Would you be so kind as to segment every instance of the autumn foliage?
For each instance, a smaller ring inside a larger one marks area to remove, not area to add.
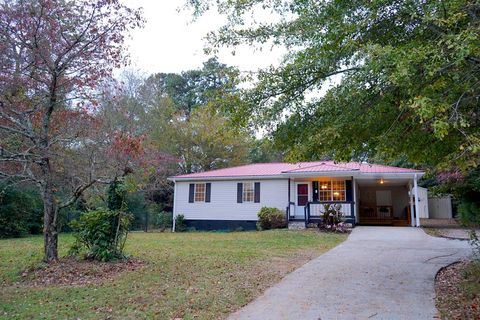
[[[111,77],[113,70],[128,64],[128,58],[124,50],[124,44],[129,30],[142,26],[141,12],[129,8],[117,0],[56,0],[22,1],[9,0],[0,2],[0,115],[0,178],[12,180],[25,180],[34,182],[40,189],[44,206],[45,261],[57,260],[57,222],[58,210],[74,203],[83,192],[96,183],[105,182],[125,172],[124,167],[137,159],[133,154],[141,151],[141,138],[127,133],[108,132],[109,129],[97,115],[99,85]],[[117,147],[116,157],[111,157],[112,149]],[[120,143],[129,137],[126,146]]]

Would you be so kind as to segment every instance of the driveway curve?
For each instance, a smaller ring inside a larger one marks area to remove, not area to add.
[[[313,260],[286,276],[281,282],[266,290],[264,294],[229,317],[229,319],[303,319],[432,319],[438,314],[435,307],[434,278],[440,268],[470,255],[471,251],[467,241],[451,240],[429,236],[422,229],[407,227],[356,227],[346,241],[328,252]]]

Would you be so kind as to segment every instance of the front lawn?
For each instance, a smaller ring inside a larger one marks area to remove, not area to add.
[[[304,231],[279,231],[223,233],[132,233],[127,242],[126,252],[148,262],[146,266],[138,270],[121,273],[114,278],[99,285],[31,287],[15,283],[21,280],[21,271],[26,267],[38,263],[43,241],[41,237],[6,240],[0,240],[0,318],[17,319],[33,318],[37,319],[68,318],[94,319],[103,318],[117,318],[126,319],[149,318],[170,319],[175,318],[194,319],[205,319],[222,318],[250,301],[268,287],[277,282],[287,273],[345,240],[346,235],[322,234],[312,230]],[[60,253],[65,254],[73,238],[68,235],[60,235]]]

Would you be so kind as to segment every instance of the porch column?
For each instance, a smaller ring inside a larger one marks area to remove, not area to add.
[[[409,188],[410,206],[410,212],[411,226],[414,227],[415,227],[414,207],[413,193],[413,189],[411,181],[409,184]]]
[[[419,205],[418,190],[417,178],[417,174],[415,174],[414,177],[414,185],[415,199],[415,203],[416,221],[416,226],[419,227],[420,227],[419,209]]]
[[[297,214],[295,205],[291,206],[290,203],[295,201],[296,195],[296,191],[295,178],[291,178],[290,180],[289,191],[290,196],[289,200],[289,204],[288,204],[291,209],[290,211],[290,215],[294,218],[295,218]],[[293,191],[292,193],[292,189],[293,187]]]
[[[353,199],[354,203],[352,207],[355,223],[357,223],[359,222],[357,208],[357,200],[356,185],[356,181],[354,177],[352,175],[352,191]]]

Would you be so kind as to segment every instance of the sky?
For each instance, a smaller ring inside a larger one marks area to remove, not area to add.
[[[197,21],[193,21],[191,12],[184,10],[177,11],[183,7],[185,0],[122,0],[130,7],[135,8],[142,7],[146,21],[144,29],[134,30],[131,34],[131,38],[128,42],[130,56],[132,64],[130,68],[137,69],[147,74],[159,72],[172,72],[177,73],[182,71],[200,68],[203,62],[208,60],[209,56],[205,55],[203,50],[206,45],[205,37],[208,32],[216,30],[224,23],[226,18],[214,12],[210,12],[201,17]],[[272,64],[278,64],[284,52],[280,49],[265,48],[261,51],[244,46],[237,49],[234,56],[231,48],[222,49],[217,55],[221,62],[231,66],[235,66],[245,72],[254,71]]]

